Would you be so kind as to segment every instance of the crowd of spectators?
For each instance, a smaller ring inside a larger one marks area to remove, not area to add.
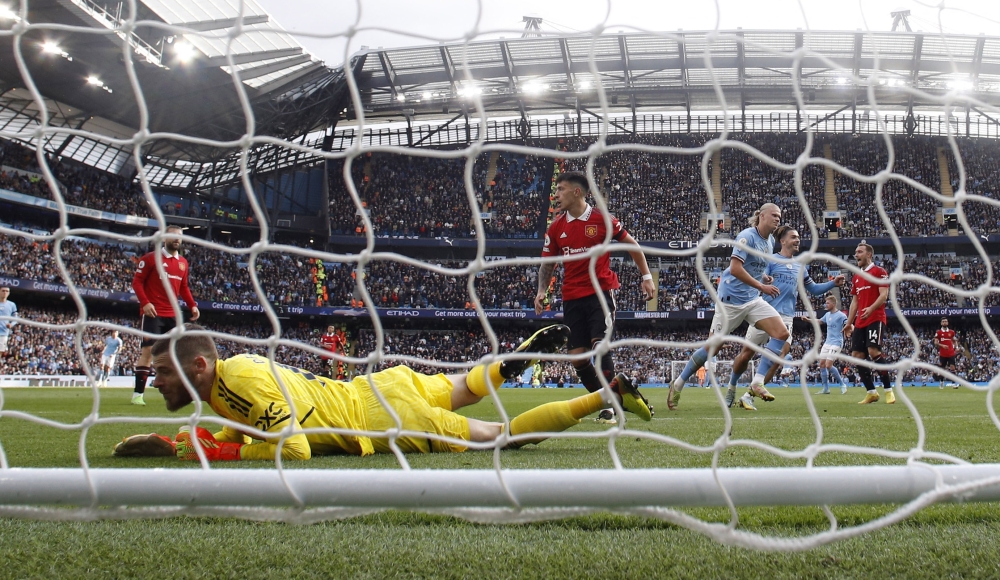
[[[351,174],[376,236],[459,238],[476,236],[464,178],[466,157],[444,159],[385,153],[370,153],[355,160]],[[700,165],[706,161],[709,177],[713,166],[700,154],[652,153],[633,148],[609,150],[595,158],[595,178],[612,211],[638,240],[672,240],[700,238],[706,227],[701,215],[710,208]],[[473,193],[478,209],[484,213],[484,235],[489,238],[538,238],[544,230],[555,162],[551,158],[503,152],[487,152],[473,161]],[[780,170],[743,151],[726,146],[721,153],[721,211],[728,212],[733,230],[742,228],[752,211],[767,201],[782,205],[785,223],[809,231],[794,187],[793,172]],[[138,183],[68,159],[52,158],[48,162],[67,204],[144,217],[152,216]],[[939,222],[939,202],[894,178],[883,185],[881,201],[898,235],[907,237],[948,235],[948,229]],[[891,137],[894,159],[891,171],[911,178],[938,192],[941,188],[937,149],[944,148],[953,189],[959,190],[960,171],[948,142],[937,137]],[[839,209],[843,215],[842,237],[866,238],[887,236],[887,226],[874,210],[876,186],[835,173]],[[834,161],[868,177],[888,168],[889,148],[881,135],[820,134],[815,137],[811,156],[821,158],[824,145],[831,145]],[[51,199],[49,186],[40,178],[36,153],[16,142],[0,141],[1,188]],[[965,188],[969,192],[996,200],[1000,174],[992,139],[958,139],[959,148],[967,176]],[[344,183],[342,162],[329,163],[331,229],[334,234],[362,235],[364,226]],[[729,139],[746,143],[782,163],[793,164],[804,151],[806,140],[802,134],[732,134]],[[693,151],[716,136],[709,134],[663,134],[608,137],[607,144],[616,148],[624,145],[675,147]],[[825,209],[825,169],[810,163],[802,171],[802,192],[822,238],[827,235],[821,216]],[[969,201],[963,208],[976,235],[1000,232],[1000,207]],[[537,142],[535,146],[573,152],[587,150],[596,141],[592,138],[569,138],[551,142]],[[585,170],[586,159],[558,159],[559,171]]]
[[[76,348],[78,314],[71,310],[23,306],[20,310],[21,323],[13,328],[7,355],[0,358],[0,375],[52,374],[57,375],[84,374]],[[404,363],[424,373],[457,373],[463,370],[432,364],[434,360],[469,367],[491,351],[486,335],[478,326],[455,330],[387,330],[376,370]],[[670,330],[646,326],[619,326],[613,339],[617,342],[644,341],[640,344],[623,344],[613,350],[617,370],[635,376],[642,384],[664,384],[673,378],[694,349],[708,336],[705,329]],[[987,382],[1000,373],[1000,353],[976,319],[955,319],[953,327],[958,333],[958,374],[971,382]],[[266,319],[206,314],[201,323],[210,330],[248,339],[266,339],[274,334]],[[87,321],[115,324],[126,329],[121,335],[124,342],[112,375],[130,375],[139,350],[139,337],[130,331],[138,323],[136,318],[97,313],[88,315]],[[286,319],[282,321],[281,338],[318,347],[325,322]],[[329,370],[320,357],[294,344],[277,348],[276,361],[324,374]],[[882,344],[890,362],[914,357],[916,352],[912,340],[898,324],[892,322]],[[92,369],[98,368],[108,330],[87,324],[82,333],[82,350]],[[939,361],[933,343],[936,320],[910,319],[919,340],[921,360],[935,364]],[[512,351],[533,332],[531,327],[495,327],[500,353]],[[568,362],[547,362],[542,373],[546,383],[576,384],[575,373]],[[221,358],[243,353],[267,354],[267,345],[256,345],[236,340],[216,339]],[[801,360],[815,337],[811,325],[797,323],[793,335],[792,359]],[[375,332],[370,328],[348,333],[356,338],[354,357],[368,358],[376,348]],[[725,378],[741,345],[727,342],[718,354],[716,371]],[[909,370],[902,376],[905,384],[936,384],[938,379],[926,370]],[[808,382],[819,380],[818,364],[807,370]],[[52,330],[32,323],[63,325],[67,328]],[[426,362],[386,358],[409,356]],[[649,344],[645,341],[675,344]]]
[[[650,153],[627,145],[677,147],[694,151],[716,135],[704,134],[609,136],[607,145],[614,148],[595,157],[594,177],[611,211],[638,240],[685,240],[700,237],[707,226],[701,215],[710,208],[701,170],[702,162],[711,180],[713,162],[698,154]],[[364,202],[380,201],[381,210],[370,204],[377,235],[457,237],[467,235],[468,203],[461,180],[464,159],[446,161],[386,154],[367,159],[369,174],[357,177]],[[533,211],[544,213],[545,188],[549,183],[553,165],[546,160],[502,152],[499,156],[493,185],[485,183],[487,155],[476,160],[473,183],[482,211],[493,211],[493,219],[486,225],[487,237],[537,237],[545,226]],[[765,202],[775,202],[783,208],[783,221],[808,234],[808,219],[803,213],[794,184],[794,171],[781,170],[738,148],[722,148],[720,168],[721,211],[728,213],[733,231],[743,228],[752,212]],[[948,229],[938,221],[939,202],[894,178],[883,185],[881,201],[897,234],[906,237],[948,235]],[[869,238],[887,236],[888,229],[876,212],[875,184],[858,181],[836,171],[837,208],[843,214],[841,237]],[[810,157],[822,159],[824,146],[830,144],[834,161],[863,175],[873,176],[888,167],[889,150],[882,135],[819,135],[815,137]],[[936,150],[947,143],[939,139],[923,137],[891,137],[894,157],[892,170],[939,192],[941,172]],[[963,140],[961,146],[969,174],[968,191],[992,198],[998,178],[992,140]],[[733,133],[729,140],[744,142],[781,163],[794,164],[805,151],[806,136],[794,134]],[[803,168],[801,190],[820,237],[828,236],[821,214],[827,210],[825,167],[811,162]],[[1000,231],[1000,208],[980,203],[968,203],[965,209],[978,234]],[[360,233],[360,223],[350,210],[334,218],[334,229],[340,233]],[[573,152],[588,150],[595,142],[594,138],[563,138],[553,145],[559,150]],[[558,171],[586,170],[587,158],[557,159]],[[452,216],[451,228],[439,228],[442,214]],[[957,188],[958,171],[952,158],[952,180]],[[454,205],[456,213],[446,213]]]
[[[0,375],[80,375],[84,373],[76,347],[77,329],[71,326],[79,319],[78,313],[66,310],[26,307],[19,308],[20,322],[14,327],[9,340],[7,356],[0,356]],[[124,331],[120,333],[123,343],[111,375],[116,376],[131,375],[139,353],[139,337],[128,330],[137,327],[138,317],[95,314],[87,318],[88,322],[110,323],[123,327]],[[206,329],[252,339],[269,338],[273,333],[271,326],[264,320],[247,320],[209,314],[199,321]],[[81,342],[84,355],[93,372],[97,372],[110,330],[88,324],[84,328]],[[303,349],[279,345],[276,358],[279,362],[320,373],[327,370],[319,357]],[[282,327],[281,338],[319,347],[319,338],[325,328],[302,323],[288,323]],[[267,347],[232,340],[216,339],[220,357],[225,358],[244,353],[267,355]],[[68,328],[54,330],[30,323],[64,325]]]
[[[731,229],[735,234],[748,226],[748,218],[765,203],[774,203],[782,208],[782,224],[793,226],[805,237],[810,232],[808,220],[803,213],[794,184],[794,172],[779,169],[740,149],[728,147],[723,149],[721,156],[721,172],[722,210],[730,215],[732,222]],[[797,134],[778,134],[738,133],[730,136],[731,140],[744,143],[783,164],[795,164],[807,145],[806,136]],[[825,192],[825,171],[823,165],[809,164],[802,169],[802,192],[821,237],[828,236],[821,216],[826,209]],[[823,148],[821,143],[814,141],[810,157],[823,157]]]
[[[711,136],[703,134],[665,134],[608,137],[607,145],[617,147],[596,157],[594,174],[601,194],[605,196],[609,211],[618,218],[633,237],[640,241],[659,240],[695,240],[702,236],[703,230],[701,222],[702,212],[709,211],[708,197],[701,174],[702,155],[653,153],[637,149],[617,149],[630,144],[645,146],[672,147],[691,149],[702,147]],[[586,150],[594,144],[594,138],[572,138],[560,144],[562,150],[575,152]],[[586,171],[587,158],[571,158],[563,161],[562,171]]]
[[[882,188],[881,203],[887,214],[897,235],[903,237],[948,236],[948,229],[937,221],[937,214],[940,204],[929,196],[896,179],[888,179]],[[889,236],[888,229],[876,210],[876,184],[858,181],[838,173],[836,178],[839,206],[844,217],[842,237],[872,238]],[[937,152],[940,140],[929,138],[893,137],[891,141],[894,155],[893,173],[906,176],[936,191],[940,191],[940,168]],[[831,145],[834,160],[843,166],[865,176],[873,176],[888,168],[889,150],[882,136],[843,136],[826,136],[824,140]]]
[[[457,331],[386,330],[382,357],[415,357],[429,362],[414,362],[393,358],[380,360],[374,369],[379,370],[398,364],[406,364],[422,372],[435,373],[460,373],[461,369],[442,367],[431,362],[464,363],[466,369],[491,351],[484,331],[478,329]],[[667,384],[681,370],[696,345],[707,337],[706,330],[672,330],[626,327],[616,330],[614,341],[656,341],[662,343],[688,343],[673,347],[645,344],[626,344],[614,349],[615,369],[636,378],[640,384]],[[967,330],[959,328],[958,374],[971,382],[987,382],[1000,373],[1000,353],[992,344],[982,329],[970,326]],[[913,342],[900,326],[893,325],[884,342],[890,362],[914,356]],[[544,362],[543,377],[546,384],[577,385],[578,381],[570,362]],[[921,347],[921,360],[937,365],[937,350],[932,346],[936,326],[917,323],[915,328]],[[732,361],[742,346],[731,342],[725,344],[715,358],[714,365],[720,381],[728,381]],[[792,360],[801,360],[812,344],[813,332],[811,325],[797,325],[793,335]],[[496,329],[500,353],[511,351],[531,333],[529,329]],[[937,383],[937,378],[927,371],[910,369],[903,374],[904,384],[928,385]],[[360,330],[357,357],[371,356],[376,344],[374,330]],[[807,381],[814,384],[820,381],[819,365],[814,363],[807,371]],[[511,382],[517,384],[529,383],[518,378]],[[742,379],[749,383],[750,376],[748,372]]]
[[[537,238],[544,225],[545,209],[547,205],[553,167],[553,158],[517,155],[507,152],[497,154],[496,171],[490,183],[486,184],[488,164],[476,163],[477,181],[484,185],[476,190],[483,212],[490,216],[484,223],[487,238]]]
[[[465,158],[432,158],[383,153],[377,153],[354,161],[361,166],[362,175],[353,174],[358,193],[372,225],[373,235],[383,237],[436,237],[463,238],[475,236],[464,179]],[[330,190],[331,216],[331,229],[333,234],[364,234],[364,224],[343,183],[342,167],[331,163],[331,183],[337,182]]]
[[[377,237],[413,238],[440,237],[455,238],[476,236],[464,179],[466,158],[446,159],[375,153],[354,160],[351,176]],[[548,157],[526,156],[503,152],[481,154],[473,164],[473,193],[479,210],[483,215],[485,235],[490,238],[538,238],[551,184],[553,161]],[[344,181],[342,163],[330,163],[331,230],[334,234],[361,235],[365,227]],[[497,161],[491,165],[493,155]]]
[[[995,141],[988,139],[956,139],[966,175],[965,186],[966,193],[973,194],[1000,201],[1000,165],[996,151]],[[1000,207],[986,203],[970,201],[963,204],[963,209],[973,230],[972,235],[986,235],[1000,231]],[[961,177],[954,153],[950,146],[942,143],[949,166],[949,175],[953,191],[958,193],[961,183]]]
[[[119,214],[151,217],[148,204],[138,184],[126,178],[93,168],[69,159],[47,157],[48,165],[60,187],[64,200],[68,204]],[[52,199],[52,194],[46,182],[41,179],[41,172],[35,152],[15,142],[0,140],[0,165],[31,173],[31,175],[17,171],[0,171],[0,187],[33,196]]]
[[[267,302],[277,306],[313,306],[356,307],[365,304],[357,289],[355,263],[327,263],[318,274],[316,260],[290,253],[260,252],[253,263]],[[448,275],[396,261],[376,260],[369,263],[363,280],[375,307],[468,309],[474,307],[468,291],[468,275]],[[81,287],[129,293],[137,260],[146,250],[133,245],[71,237],[61,243],[61,255],[71,281]],[[188,242],[183,251],[191,264],[190,287],[197,300],[229,303],[261,303],[251,281],[249,255],[245,252],[226,252]],[[489,265],[473,279],[481,305],[487,309],[532,309],[537,286],[537,267],[532,265]],[[18,235],[0,235],[0,275],[57,283],[65,283],[56,266],[54,241],[36,241]],[[662,262],[658,279],[658,306],[659,311],[710,309],[714,303],[698,277],[693,257]],[[905,263],[906,272],[919,274],[960,289],[973,290],[986,283],[986,267],[978,257],[942,256],[908,257]],[[964,300],[950,292],[914,280],[901,282],[897,295],[904,308],[917,308],[953,306],[970,307],[979,303],[973,300]],[[614,258],[611,263],[621,282],[616,308],[622,311],[646,311],[647,305],[638,292],[641,277],[630,257]],[[714,285],[728,265],[728,257],[704,257],[704,272]],[[560,294],[563,268],[557,268],[546,309],[561,310]],[[827,281],[837,268],[830,264],[815,262],[810,265],[810,274],[815,281]],[[467,261],[433,261],[438,266],[453,269],[466,268]],[[880,256],[876,261],[891,272],[897,268],[893,256]],[[986,306],[1000,304],[1000,292],[990,292]],[[823,309],[823,297],[809,297],[815,309]],[[994,262],[994,277],[998,275],[1000,264]]]

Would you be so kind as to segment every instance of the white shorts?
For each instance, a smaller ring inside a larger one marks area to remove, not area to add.
[[[835,355],[841,352],[842,348],[843,347],[834,345],[825,344],[821,347],[820,356],[820,360],[835,360]]]
[[[101,366],[110,368],[114,367],[115,361],[118,355],[102,355],[101,362]]]
[[[746,340],[759,346],[765,345],[768,341],[770,337],[765,331],[759,329],[752,324],[748,328],[745,336]],[[789,337],[786,342],[790,345],[791,341],[793,321],[793,317],[781,315],[781,319],[789,333]]]
[[[730,335],[744,320],[752,326],[761,320],[779,316],[775,309],[762,298],[762,296],[741,305],[733,305],[720,302],[716,304],[716,310],[712,321],[711,334]]]
[[[9,335],[2,335],[0,338],[0,353],[7,352],[8,348],[8,343]]]

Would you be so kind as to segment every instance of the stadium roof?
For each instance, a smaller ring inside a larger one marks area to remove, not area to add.
[[[254,112],[258,134],[296,135],[322,124],[323,115],[310,117],[309,106],[327,99],[323,89],[336,84],[337,74],[307,52],[252,0],[140,0],[137,4],[137,27],[129,34],[121,30],[129,5],[118,2],[87,0],[30,0],[26,21],[31,25],[18,44],[26,66],[48,106],[54,126],[88,130],[117,137],[131,137],[140,125],[140,108],[124,64],[124,54],[130,53],[149,116],[148,128],[152,132],[167,132],[220,141],[237,139],[246,132],[246,120],[232,73],[237,71]],[[0,131],[11,133],[30,127],[38,112],[14,58],[14,36],[6,36],[0,43],[0,81],[2,88]],[[153,157],[205,161],[227,153],[211,146],[162,140],[150,144],[143,153]],[[63,147],[68,136],[61,134],[45,145],[52,152]],[[0,30],[10,30],[18,18],[0,14]],[[101,164],[116,171],[124,161],[102,157]],[[229,43],[229,33],[239,22],[243,31]],[[296,102],[294,110],[274,104],[283,100]],[[226,52],[230,51],[234,66],[230,67]]]
[[[698,32],[586,35],[517,39],[367,51],[359,84],[366,97],[367,116],[402,118],[401,109],[440,116],[442,109],[467,107],[471,92],[480,95],[487,110],[524,113],[600,107],[595,84],[602,83],[614,110],[722,110],[712,79],[719,83],[729,109],[796,109],[794,90],[797,76],[806,108],[818,110],[868,105],[868,79],[874,82],[876,102],[883,108],[942,107],[939,102],[907,92],[912,87],[937,97],[954,89],[994,105],[1000,103],[1000,37],[888,32],[737,30],[718,32]]]
[[[1000,37],[891,32],[739,30],[731,31],[551,36],[372,50],[365,49],[350,58],[370,131],[396,121],[414,122],[475,114],[472,95],[477,95],[492,118],[573,112],[602,117],[597,84],[602,85],[612,114],[668,113],[681,115],[722,109],[713,81],[717,81],[730,111],[801,110],[820,112],[878,109],[882,112],[943,110],[939,96],[971,97],[988,105],[1000,105]],[[344,67],[330,69],[310,55],[250,0],[244,5],[243,32],[232,42],[233,68],[225,59],[228,36],[239,15],[240,0],[139,0],[139,23],[131,35],[119,35],[121,18],[109,9],[120,5],[89,0],[33,0],[29,5],[28,22],[79,26],[78,33],[43,25],[21,36],[20,49],[52,116],[51,125],[127,140],[139,127],[139,109],[123,64],[123,40],[128,42],[149,111],[149,130],[217,140],[236,140],[246,132],[246,121],[231,73],[237,72],[253,108],[256,135],[271,135],[317,149],[323,147],[322,133],[355,118]],[[164,139],[148,143],[142,151],[153,185],[204,188],[239,179],[237,149]],[[39,112],[13,59],[13,41],[0,39],[0,133],[27,137],[38,123]],[[60,132],[45,143],[46,149],[111,171],[129,174],[131,147]],[[262,146],[252,151],[251,165],[257,173],[316,160],[288,148]],[[995,124],[998,117],[975,104],[968,109]],[[14,24],[0,12],[0,32]],[[793,88],[801,86],[802,108],[797,105]],[[337,132],[353,140],[358,133],[350,128]]]

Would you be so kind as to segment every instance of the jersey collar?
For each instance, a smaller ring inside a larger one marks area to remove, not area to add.
[[[165,260],[166,259],[175,259],[179,258],[180,254],[179,255],[179,251],[177,255],[172,255],[167,251],[165,247],[161,247],[161,252]]]
[[[865,267],[864,270],[866,272],[868,271],[875,266],[874,262],[872,262],[868,265],[870,266]]]
[[[588,221],[594,208],[587,203],[585,212],[578,217],[574,217],[568,212],[566,212],[566,221],[570,222],[574,221],[578,219],[584,221]]]

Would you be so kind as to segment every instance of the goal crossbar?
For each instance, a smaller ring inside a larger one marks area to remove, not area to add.
[[[939,492],[944,501],[1000,501],[1000,464],[958,465],[913,464],[904,466],[858,466],[801,468],[724,468],[713,473],[711,469],[561,470],[440,470],[284,470],[119,469],[15,468],[0,470],[0,505],[133,506],[184,506],[349,507],[413,509],[451,507],[513,508],[564,507],[622,508],[655,506],[706,507],[727,505],[720,483],[736,506],[771,505],[836,505],[909,502],[929,492]]]

